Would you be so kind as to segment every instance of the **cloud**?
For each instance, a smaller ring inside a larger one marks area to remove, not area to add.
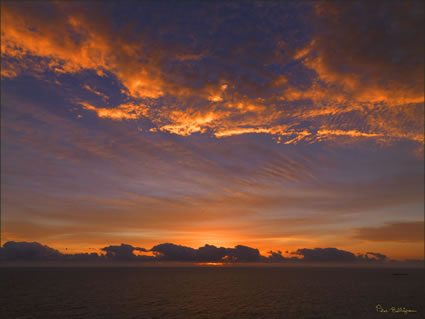
[[[79,72],[83,70],[95,70],[99,76],[104,76],[106,72],[111,72],[116,75],[129,94],[139,97],[157,98],[163,94],[161,86],[161,79],[157,76],[155,66],[136,61],[139,48],[135,43],[125,42],[125,37],[118,37],[116,33],[112,31],[102,9],[95,4],[86,6],[82,10],[73,4],[60,3],[38,4],[25,3],[21,5],[9,4],[2,6],[2,55],[24,69],[31,63],[31,57],[39,57],[43,59],[45,69],[52,70],[58,74]],[[96,19],[89,13],[90,9],[97,11]],[[48,19],[43,16],[48,13],[52,14]],[[34,12],[30,16],[27,11]]]
[[[317,77],[312,86],[306,90],[296,90],[291,88],[285,92],[286,98],[298,99],[309,98],[317,103],[326,101],[340,109],[339,113],[354,107],[360,108],[347,124],[354,129],[352,120],[363,117],[368,131],[362,136],[371,137],[374,133],[387,138],[411,139],[423,144],[424,62],[424,44],[421,40],[424,36],[424,4],[416,1],[375,1],[373,2],[333,2],[317,3],[312,18],[316,26],[317,33],[309,43],[294,57],[302,60],[303,65],[316,73]],[[325,130],[335,130],[339,127],[331,128],[327,122]]]
[[[355,233],[354,238],[359,239],[370,241],[377,241],[400,242],[424,242],[424,221],[415,221],[413,222],[396,222],[386,223],[385,225],[376,227],[367,227],[359,228],[355,229]]]
[[[353,4],[338,9],[339,4],[323,4],[337,9],[316,11],[306,31],[301,18],[305,10],[286,13],[285,4],[269,3],[254,10],[248,5],[229,16],[224,5],[192,5],[181,10],[182,16],[162,6],[135,4],[126,12],[119,6],[75,5],[57,2],[26,4],[8,2],[2,4],[2,69],[8,77],[2,83],[3,136],[7,153],[5,195],[8,239],[23,238],[64,245],[83,240],[100,243],[126,232],[140,236],[128,243],[135,245],[143,235],[150,246],[158,238],[180,243],[199,243],[205,231],[216,235],[216,229],[238,240],[252,233],[260,240],[277,237],[275,248],[288,236],[323,234],[330,228],[353,228],[352,222],[370,213],[375,219],[390,220],[404,210],[417,219],[419,203],[423,202],[423,175],[417,174],[417,163],[398,160],[411,142],[423,145],[423,104],[417,102],[416,81],[411,64],[416,64],[418,72],[423,72],[422,62],[401,57],[398,66],[381,67],[385,78],[378,73],[379,54],[369,56],[363,41],[367,41],[369,31],[361,30],[361,25],[372,31],[401,20],[402,35],[408,35],[407,27],[399,16],[411,13],[384,8],[368,10],[367,6],[352,11],[367,13],[356,17],[367,24],[350,23],[350,28],[340,16],[348,15],[346,21],[353,22],[349,15]],[[201,246],[197,253],[198,258],[215,260],[228,255],[227,247],[210,247],[200,256]],[[348,148],[330,149],[328,144],[351,143],[365,140],[355,152]],[[26,75],[61,81],[62,87],[51,87]],[[331,44],[332,37],[352,32],[364,35],[347,39]],[[386,150],[376,150],[372,141],[389,144],[401,140]],[[104,92],[111,97],[105,101],[89,93]],[[386,46],[397,37],[390,31],[382,45]],[[320,235],[318,246],[335,246]],[[344,57],[332,56],[333,47],[345,53]],[[420,28],[409,37],[411,43],[422,32]],[[326,21],[331,11],[339,21]],[[371,63],[350,62],[349,57],[366,61]],[[383,62],[393,63],[384,51]],[[21,99],[11,102],[14,90]],[[362,82],[375,89],[371,94]],[[272,145],[271,135],[279,145]],[[419,17],[423,14],[412,5]],[[377,176],[388,177],[375,182]],[[277,260],[284,256],[273,253]],[[361,174],[364,169],[373,174]],[[331,35],[329,40],[320,33]],[[401,80],[395,75],[400,70]]]
[[[242,262],[259,262],[263,260],[261,255],[260,254],[258,249],[256,249],[249,247],[241,245],[239,245],[234,248],[229,248],[227,252],[227,256],[223,257],[233,261]]]
[[[364,255],[361,255],[357,256],[357,259],[362,262],[384,262],[387,260],[387,256],[380,253],[368,252]]]
[[[1,255],[4,259],[9,260],[22,260],[26,261],[49,260],[55,260],[60,258],[63,256],[60,252],[55,249],[49,247],[36,242],[18,242],[10,241],[5,243],[1,249]]]
[[[157,256],[160,260],[175,261],[196,261],[196,250],[192,248],[174,244],[168,243],[163,243],[165,244],[160,244],[153,247],[151,250],[152,251],[159,254]]]
[[[98,91],[90,86],[91,85],[86,84],[85,83],[84,88],[87,90],[98,96],[100,96],[103,100],[107,101],[109,98],[108,96],[103,93],[99,91]]]
[[[85,110],[94,111],[98,117],[103,118],[107,118],[120,121],[123,120],[137,119],[143,116],[146,116],[148,111],[146,105],[137,105],[130,103],[126,104],[122,104],[114,108],[102,108],[96,107],[88,103],[84,102],[79,102]]]
[[[154,246],[150,250],[126,244],[106,246],[100,250],[106,254],[89,253],[65,254],[47,246],[35,242],[31,243],[25,242],[7,242],[0,250],[0,261],[50,261],[73,262],[151,262],[155,261],[166,262],[207,263],[209,262],[232,263],[349,263],[355,264],[396,262],[401,263],[401,261],[391,260],[381,253],[372,252],[356,255],[348,251],[340,250],[336,248],[317,248],[313,249],[303,248],[291,253],[292,257],[284,257],[281,251],[269,251],[267,256],[261,255],[257,249],[242,245],[238,245],[233,248],[217,247],[213,245],[206,245],[197,249],[170,243],[165,243]],[[148,253],[152,251],[153,255],[134,254],[135,252]]]
[[[136,3],[127,21],[115,21],[120,27],[111,22],[110,9],[95,3],[78,6],[71,3],[20,4],[6,3],[2,8],[2,76],[12,78],[29,72],[33,75],[51,71],[56,75],[75,74],[89,70],[96,72],[99,77],[117,81],[126,102],[110,107],[95,106],[87,102],[79,102],[84,111],[94,112],[100,118],[118,120],[150,119],[148,130],[186,136],[194,134],[209,134],[218,138],[247,134],[265,134],[274,136],[279,144],[287,144],[343,141],[347,143],[368,139],[383,143],[406,139],[423,145],[423,6],[409,1],[402,4],[398,2],[350,3],[328,3],[309,5],[267,3],[260,8],[253,4],[241,9],[241,16],[228,15],[229,6],[222,4],[200,4],[169,9]],[[305,20],[290,16],[289,10],[299,10],[310,15],[315,32],[306,34],[302,42],[296,40],[290,24],[304,28]],[[85,85],[87,90],[107,100],[101,91]],[[184,21],[172,10],[182,10],[188,18]],[[160,9],[161,15],[152,14]],[[143,14],[150,16],[143,20]]]
[[[210,262],[224,261],[235,262],[258,262],[262,260],[262,257],[257,249],[255,249],[245,246],[239,245],[234,248],[225,248],[221,247],[219,248],[212,245],[206,245],[198,249],[167,243],[155,246],[150,250],[158,254],[157,258],[161,260],[173,261]]]
[[[277,263],[284,262],[288,260],[290,260],[290,258],[286,258],[283,256],[281,251],[273,252],[275,251],[270,251],[268,252],[269,256],[267,258],[269,262],[273,263]],[[297,259],[298,261],[298,258],[294,258],[293,260]]]
[[[142,252],[146,252],[146,249],[138,247],[134,247],[130,245],[124,244],[119,245],[121,246],[108,246],[101,249],[101,251],[106,252],[106,256],[108,259],[115,260],[123,261],[136,260],[140,259],[141,256],[137,256],[133,253],[136,251]]]
[[[223,247],[217,247],[213,245],[210,245],[206,244],[205,246],[198,248],[197,252],[196,253],[196,257],[199,262],[221,262],[223,259],[227,254],[227,249]]]
[[[4,173],[13,176],[14,184],[4,185],[4,205],[10,213],[6,225],[10,240],[25,239],[56,243],[56,238],[61,238],[62,247],[81,240],[83,231],[91,243],[97,239],[97,246],[108,240],[111,233],[148,233],[149,245],[153,245],[159,237],[155,232],[167,232],[167,241],[178,242],[185,236],[186,243],[199,243],[203,236],[202,232],[213,232],[219,227],[226,236],[239,238],[253,235],[256,239],[276,237],[276,242],[285,242],[284,236],[325,238],[324,229],[339,229],[338,235],[346,237],[352,235],[340,229],[353,228],[352,223],[368,219],[371,212],[379,221],[394,220],[394,214],[409,210],[411,215],[419,215],[418,208],[409,206],[423,204],[423,180],[422,167],[396,151],[381,155],[357,149],[348,154],[338,153],[336,159],[333,153],[300,152],[294,148],[281,148],[277,145],[259,144],[264,142],[264,136],[257,140],[241,138],[237,145],[231,140],[211,140],[204,136],[193,139],[186,145],[185,138],[167,139],[128,130],[117,121],[108,121],[108,130],[84,127],[80,122],[61,117],[23,99],[12,101],[8,98],[3,105],[5,124],[3,133],[6,141],[19,145],[23,149],[8,148],[8,161]],[[317,178],[324,166],[342,178],[332,183],[333,178]],[[260,242],[260,249],[278,248]],[[363,169],[374,174],[358,178]],[[38,169],[28,171],[28,159]],[[294,226],[295,220],[311,215]],[[322,240],[319,245],[336,245]],[[39,174],[43,174],[43,184],[39,184]],[[33,121],[49,129],[40,129]],[[44,161],[47,156],[58,160]],[[387,209],[392,211],[392,217],[388,216]],[[33,235],[24,238],[26,231]],[[185,231],[184,235],[178,235],[179,230]],[[126,242],[137,246],[137,241]],[[100,168],[93,171],[92,164]],[[9,127],[18,121],[19,126]]]
[[[310,55],[304,63],[316,71],[320,79],[329,83],[339,83],[359,101],[376,102],[383,102],[395,105],[423,102],[424,96],[423,88],[424,84],[423,70],[424,42],[418,40],[424,37],[424,4],[414,1],[376,1],[361,3],[317,3],[315,9],[318,30],[318,34],[310,44]]]
[[[357,261],[356,257],[353,253],[335,248],[318,248],[312,249],[302,248],[304,249],[299,249],[295,252],[292,253],[295,255],[303,256],[302,261],[315,263],[316,262],[330,262],[353,263]]]

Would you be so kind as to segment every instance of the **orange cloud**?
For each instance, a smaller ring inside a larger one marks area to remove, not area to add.
[[[330,135],[341,136],[361,137],[375,137],[382,136],[382,135],[374,133],[368,133],[362,132],[355,130],[350,130],[346,131],[340,130],[334,130],[322,129],[317,132],[318,137]]]
[[[63,3],[55,3],[54,8],[57,12],[57,16],[53,19],[46,20],[35,14],[29,14],[21,8],[7,5],[2,6],[2,39],[1,48],[3,56],[15,58],[20,62],[21,66],[25,68],[25,63],[29,61],[26,56],[38,56],[49,60],[48,68],[58,73],[74,73],[86,69],[95,70],[101,77],[105,70],[116,75],[131,96],[140,97],[156,98],[163,95],[162,81],[159,77],[157,67],[136,61],[140,44],[126,43],[115,34],[109,30],[106,23],[97,24],[91,21],[89,16]],[[79,41],[72,40],[75,36],[80,37]],[[35,12],[42,9],[35,6]],[[6,75],[11,75],[10,71]]]
[[[137,119],[143,116],[147,116],[148,110],[145,105],[137,105],[129,103],[130,104],[122,104],[114,108],[99,108],[89,104],[85,102],[79,102],[85,110],[93,111],[101,118],[108,118],[114,120],[121,120],[125,119],[128,120],[133,119]]]
[[[93,93],[101,97],[102,97],[102,99],[106,101],[107,99],[108,101],[109,97],[103,93],[94,89],[87,84],[83,86],[85,87],[84,88]]]
[[[36,73],[51,70],[59,74],[92,70],[100,76],[114,75],[122,87],[122,93],[133,102],[110,108],[99,108],[87,103],[80,103],[86,110],[95,112],[100,118],[135,120],[145,116],[156,126],[152,130],[187,136],[196,133],[211,134],[217,138],[253,133],[269,134],[279,138],[277,143],[292,144],[304,140],[311,142],[324,139],[368,137],[380,140],[408,139],[423,144],[423,108],[416,106],[424,101],[423,68],[418,68],[416,61],[423,56],[423,43],[414,43],[415,37],[403,39],[405,53],[402,63],[395,63],[389,53],[379,51],[381,45],[390,47],[394,36],[382,34],[382,42],[377,35],[371,40],[362,30],[359,23],[340,23],[339,17],[352,5],[319,4],[315,7],[317,15],[313,21],[319,31],[309,42],[293,50],[292,59],[298,61],[301,70],[315,71],[310,84],[296,86],[293,80],[296,75],[271,73],[263,66],[272,61],[282,63],[279,57],[267,57],[261,68],[254,68],[258,75],[265,78],[265,84],[254,83],[248,79],[236,80],[237,76],[230,71],[223,72],[219,80],[196,87],[185,84],[178,76],[181,72],[184,79],[200,80],[201,76],[194,66],[209,54],[208,48],[192,52],[185,47],[166,47],[149,42],[142,34],[128,34],[113,30],[105,17],[100,12],[94,20],[89,12],[68,3],[48,3],[55,14],[50,20],[42,18],[42,6],[27,4],[23,7],[9,3],[3,4],[1,26],[2,76],[12,78],[23,72]],[[396,17],[402,34],[407,34],[411,28],[402,18],[410,14],[403,6]],[[359,18],[373,21],[377,13],[374,7]],[[84,88],[106,100],[106,95],[86,84]],[[178,69],[169,71],[169,61],[182,63]],[[412,25],[420,25],[419,17],[413,17]],[[360,122],[368,129],[362,133],[358,126]],[[304,128],[296,127],[301,123],[308,123]],[[381,36],[382,30],[375,30]],[[236,58],[232,63],[239,64]],[[244,90],[251,92],[249,97]]]
[[[217,137],[229,137],[229,136],[245,134],[250,133],[264,133],[269,134],[272,132],[272,128],[234,128],[236,129],[223,130],[215,133],[214,135]]]
[[[252,127],[248,128],[244,127],[236,128],[232,128],[220,130],[214,133],[215,136],[219,138],[224,137],[228,137],[236,135],[256,133],[266,134],[277,135],[279,136],[278,142],[279,144],[281,140],[280,136],[292,136],[295,135],[296,137],[285,142],[285,144],[295,144],[307,136],[313,135],[306,130],[298,131],[289,128],[289,126],[279,125],[281,126],[263,127],[254,128]]]
[[[214,102],[219,102],[223,101],[223,96],[222,96],[224,92],[228,87],[228,85],[226,84],[224,84],[220,86],[219,90],[215,89],[214,91],[216,92],[210,92],[212,93],[208,96],[208,100]]]

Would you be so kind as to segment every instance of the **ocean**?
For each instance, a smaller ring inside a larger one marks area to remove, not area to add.
[[[142,318],[292,318],[296,319],[313,318],[425,318],[425,302],[424,269],[402,269],[311,267],[106,267],[28,267],[4,268],[0,269],[0,317],[5,319],[14,318],[24,319],[35,318],[45,319],[54,318],[109,318],[113,319]],[[392,307],[396,310],[409,310],[417,312],[392,312]],[[389,312],[376,312],[377,304],[384,310]]]

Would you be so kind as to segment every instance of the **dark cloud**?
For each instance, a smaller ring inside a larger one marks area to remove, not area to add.
[[[264,261],[258,250],[250,247],[239,245],[234,248],[228,248],[227,251],[227,255],[230,260],[233,260],[239,262],[257,262]]]
[[[269,251],[267,256],[261,255],[258,249],[240,245],[233,248],[218,247],[211,245],[206,245],[197,249],[189,247],[167,243],[156,245],[150,250],[125,244],[108,246],[100,249],[107,254],[88,253],[64,254],[50,247],[34,242],[12,242],[5,243],[0,250],[0,261],[39,261],[82,262],[147,262],[151,261],[174,262],[188,262],[192,263],[205,262],[240,263],[351,263],[355,264],[378,263],[404,263],[396,260],[389,260],[385,255],[375,252],[369,252],[355,256],[353,253],[335,248],[317,248],[313,249],[303,248],[291,253],[292,257],[284,257],[281,251]],[[146,255],[136,255],[136,252],[153,252],[154,256]],[[419,265],[419,260],[414,262]]]
[[[68,254],[64,254],[61,256],[61,260],[68,261],[87,262],[95,262],[104,261],[106,260],[105,256],[101,255],[98,254],[93,252],[94,253],[84,253]]]
[[[282,256],[282,251],[273,252],[275,251],[268,251],[269,255],[267,259],[268,259],[269,262],[283,262],[287,260],[289,259]],[[288,251],[287,252],[288,254]]]
[[[351,262],[356,262],[357,260],[356,256],[353,253],[335,248],[318,248],[312,249],[302,248],[304,249],[299,249],[295,252],[293,254],[302,256],[303,257],[302,261],[305,262],[344,262],[342,263]]]
[[[1,249],[1,255],[4,259],[9,260],[29,260],[33,261],[38,260],[52,260],[61,258],[63,256],[60,252],[55,249],[49,247],[36,242],[18,242],[10,241],[5,243]]]
[[[128,260],[134,260],[141,256],[135,256],[134,251],[145,252],[146,252],[146,249],[137,247],[134,247],[130,245],[124,244],[119,245],[121,246],[108,246],[101,249],[102,251],[106,252],[106,256],[108,259],[117,260],[127,261]]]
[[[357,257],[359,261],[366,262],[383,262],[387,260],[387,256],[380,253],[368,252],[364,255],[360,255]]]
[[[212,245],[206,245],[197,249],[169,243],[163,243],[155,246],[150,250],[156,253],[159,260],[175,261],[206,262],[228,261],[231,262],[255,262],[264,261],[264,257],[260,255],[259,250],[250,247],[239,245],[234,248],[217,247]]]
[[[386,255],[380,253],[374,252],[368,252],[365,254],[354,255],[354,254],[348,251],[340,250],[336,248],[321,248],[309,249],[303,248],[305,249],[299,249],[291,254],[303,256],[302,261],[314,263],[319,262],[334,263],[332,262],[339,263],[384,263],[389,261]]]
[[[219,248],[215,246],[206,244],[205,246],[201,247],[197,250],[197,257],[198,261],[203,262],[218,262],[222,260],[226,255],[227,253],[227,249],[222,247]]]
[[[160,244],[155,246],[150,250],[157,254],[157,258],[161,260],[174,261],[196,261],[196,250],[192,248],[173,244],[169,243]]]

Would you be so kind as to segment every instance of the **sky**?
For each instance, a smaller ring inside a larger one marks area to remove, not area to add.
[[[424,259],[424,3],[420,1],[281,2],[107,1],[80,2],[72,1],[17,2],[1,1],[1,213],[2,243],[9,241],[39,242],[63,252],[101,252],[104,247],[124,243],[148,250],[163,242],[197,248],[206,244],[227,247],[242,245],[258,248],[262,256],[271,251],[282,251],[282,255],[333,247],[356,254],[379,253],[394,259]]]

